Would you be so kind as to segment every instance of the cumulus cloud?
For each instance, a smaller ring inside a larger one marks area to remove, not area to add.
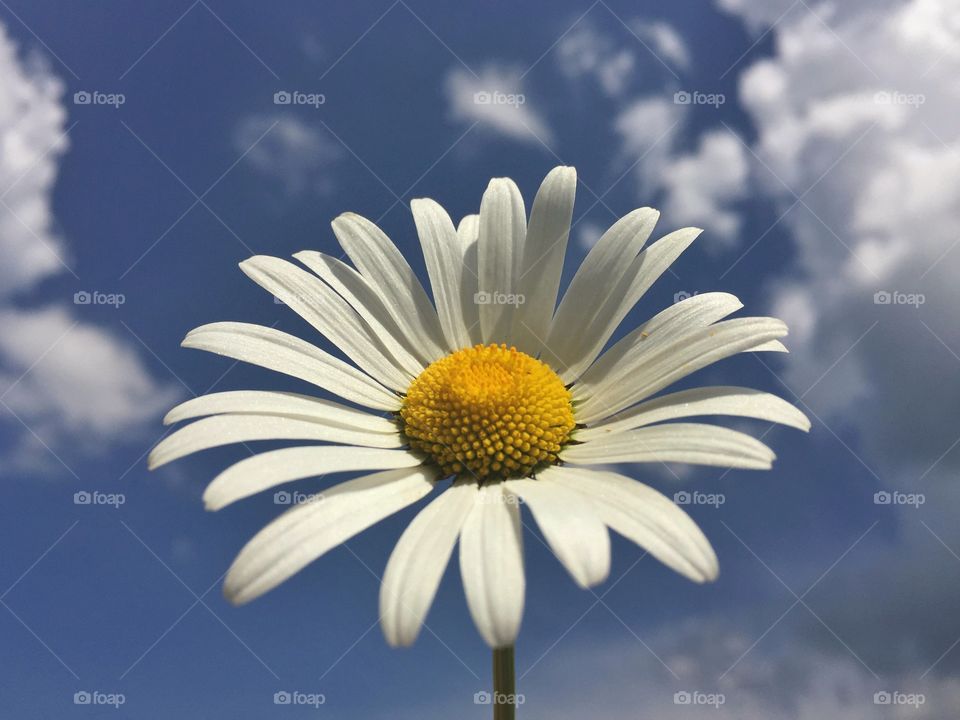
[[[822,412],[838,415],[852,408],[847,376],[855,372],[871,392],[859,396],[873,407],[859,406],[853,415],[872,451],[893,461],[921,464],[946,451],[957,438],[953,428],[958,393],[950,393],[958,362],[947,348],[960,348],[960,331],[951,311],[960,301],[960,290],[954,280],[960,268],[956,224],[960,209],[960,156],[950,149],[960,138],[955,119],[960,102],[960,55],[944,49],[943,33],[953,33],[954,43],[960,44],[960,8],[926,0],[911,0],[886,10],[873,3],[847,4],[843,16],[830,16],[830,6],[813,6],[819,18],[807,11],[782,21],[775,30],[779,53],[746,69],[741,80],[741,95],[758,128],[756,151],[770,171],[758,186],[787,211],[784,221],[797,245],[799,282],[776,294],[774,303],[800,307],[818,330],[792,349],[802,354],[791,363],[787,381],[801,393],[824,371],[822,359],[846,356],[842,364],[819,383],[809,399]],[[924,294],[924,305],[874,304],[876,292],[895,292]],[[892,347],[909,347],[924,357],[924,373],[905,373],[905,354],[882,351]],[[954,467],[958,458],[943,460]]]
[[[69,442],[83,442],[93,451],[99,443],[110,441],[119,433],[153,420],[181,394],[174,388],[159,387],[143,366],[132,347],[104,329],[91,324],[78,322],[64,306],[50,306],[42,309],[21,310],[9,309],[0,310],[0,361],[7,379],[0,377],[0,390],[5,404],[20,417],[28,420],[30,427],[50,445],[61,446]]]
[[[682,152],[679,145],[690,106],[676,100],[672,89],[666,87],[661,94],[630,96],[630,81],[636,74],[638,38],[664,65],[683,69],[690,65],[690,56],[685,42],[670,24],[660,21],[632,20],[627,42],[598,29],[588,18],[577,23],[557,44],[556,55],[559,68],[570,83],[594,85],[615,104],[612,126],[620,146],[614,162],[613,172],[631,174],[636,182],[638,200],[644,204],[657,204],[664,212],[667,223],[703,225],[709,229],[706,248],[731,248],[738,243],[740,216],[729,206],[745,196],[750,175],[750,167],[741,142],[725,133],[710,130],[699,136],[695,152]]]
[[[960,245],[956,226],[960,211],[960,128],[955,121],[960,103],[960,6],[929,0],[801,4],[783,15],[786,5],[752,0],[722,0],[724,8],[739,13],[759,34],[764,23],[773,23],[774,53],[742,70],[739,95],[758,132],[754,149],[762,161],[756,188],[777,205],[796,250],[796,259],[771,291],[772,309],[794,325],[785,382],[830,427],[856,434],[855,450],[876,475],[878,486],[926,495],[922,516],[913,507],[889,508],[899,525],[892,545],[828,603],[823,617],[873,666],[932,670],[930,677],[956,669],[960,659],[949,647],[960,634],[952,609],[960,600],[956,559],[946,547],[960,549],[960,533],[954,517],[960,496],[955,477],[960,461],[957,442],[958,375],[960,332],[954,313],[960,302]]]
[[[57,174],[57,163],[68,144],[65,132],[66,111],[59,101],[64,89],[59,79],[47,72],[36,57],[21,65],[17,55],[17,49],[0,26],[0,158],[0,297],[31,286],[40,280],[63,270],[64,245],[56,230],[49,197]]]
[[[666,195],[661,207],[670,225],[692,225],[706,228],[710,236],[719,239],[722,246],[729,247],[739,243],[740,215],[728,206],[746,196],[750,169],[742,142],[727,131],[712,131],[701,135],[697,152],[676,157],[665,167],[660,179]],[[717,243],[710,243],[707,248],[717,248]]]
[[[673,155],[673,149],[683,118],[683,107],[659,96],[637,98],[614,117],[613,128],[621,140],[620,163],[629,166],[633,166],[641,196],[648,196],[662,185],[665,170]]]
[[[476,75],[460,67],[453,67],[446,76],[445,87],[450,116],[455,121],[470,124],[476,123],[494,133],[514,140],[535,144],[550,143],[553,135],[545,119],[533,108],[529,98],[523,93],[522,71],[516,68],[490,63]]]
[[[706,248],[728,249],[740,243],[740,215],[730,206],[746,196],[751,176],[751,166],[742,142],[727,130],[712,130],[700,135],[696,151],[685,153],[677,149],[685,117],[685,107],[659,95],[639,98],[626,106],[614,119],[614,129],[621,141],[619,164],[631,167],[637,183],[639,200],[646,204],[657,202],[669,225],[698,225],[708,229]]]
[[[292,115],[280,114],[262,114],[243,118],[235,129],[233,141],[236,151],[241,154],[246,153],[245,160],[256,170],[267,178],[280,184],[288,195],[299,195],[305,192],[325,194],[333,189],[329,169],[345,154],[340,145],[326,134],[322,127],[309,124]]]
[[[37,59],[20,62],[16,48],[0,24],[0,401],[0,420],[5,430],[3,473],[54,467],[63,472],[51,453],[99,452],[109,443],[136,433],[180,394],[176,390],[151,378],[128,340],[77,317],[75,308],[56,304],[37,309],[20,307],[17,294],[30,289],[46,278],[65,272],[65,243],[58,233],[50,199],[60,160],[68,145],[65,129],[67,114],[61,100],[64,85]]]

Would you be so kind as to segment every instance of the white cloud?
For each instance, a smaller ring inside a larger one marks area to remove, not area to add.
[[[635,638],[623,630],[621,639],[584,639],[584,633],[573,632],[539,659],[534,667],[525,670],[516,690],[525,696],[521,712],[537,717],[633,719],[644,716],[669,720],[817,720],[825,717],[846,720],[894,720],[908,717],[917,720],[939,720],[960,698],[960,684],[956,679],[931,676],[923,679],[892,675],[877,679],[852,656],[827,653],[803,640],[777,644],[775,631],[753,645],[765,627],[746,627],[729,617],[710,619],[695,618],[672,623],[661,632],[643,632]],[[430,698],[430,714],[460,717],[470,712],[472,698],[464,691],[448,694],[445,707],[438,713],[437,698]],[[922,694],[923,704],[876,704],[875,693],[886,692]],[[427,706],[401,711],[400,718],[424,716]],[[715,704],[705,703],[712,695]]]
[[[288,195],[299,195],[305,192],[325,194],[333,190],[330,169],[344,154],[343,149],[318,126],[314,127],[294,116],[285,114],[263,114],[247,117],[241,120],[234,133],[233,144],[238,153],[246,153],[245,161],[269,179],[279,182]]]
[[[750,170],[744,147],[739,139],[726,131],[711,131],[701,136],[698,150],[694,153],[673,158],[663,171],[661,182],[666,193],[662,209],[669,225],[692,225],[706,228],[708,238],[717,238],[723,246],[729,247],[739,242],[740,220],[739,214],[726,208],[728,204],[745,198]],[[708,248],[716,247],[716,243],[707,243]]]
[[[484,68],[477,77],[461,67],[453,67],[446,76],[445,87],[450,115],[453,120],[470,124],[476,123],[493,132],[515,140],[535,144],[550,143],[553,135],[545,120],[533,108],[529,99],[523,91],[522,72],[518,69],[491,63]]]
[[[130,345],[107,330],[87,323],[79,323],[63,306],[50,306],[43,309],[19,310],[0,310],[0,363],[10,381],[1,383],[4,402],[49,444],[61,444],[72,440],[93,443],[108,441],[118,434],[157,418],[181,393],[174,388],[158,387]]]
[[[634,164],[641,197],[649,196],[654,190],[662,185],[664,173],[672,157],[673,147],[683,119],[683,106],[675,104],[669,100],[656,96],[640,98],[631,103],[615,116],[613,126],[621,141],[620,162],[628,167]]]
[[[578,223],[576,230],[577,242],[578,246],[584,251],[588,251],[593,247],[603,234],[607,228],[595,222],[585,220]]]
[[[746,151],[738,138],[726,131],[713,130],[702,133],[694,153],[681,153],[676,150],[688,107],[663,97],[649,96],[636,100],[624,108],[614,119],[614,130],[620,136],[621,144],[618,163],[622,167],[632,167],[637,184],[638,201],[644,204],[657,204],[663,212],[665,221],[669,226],[694,225],[705,228],[706,248],[730,248],[740,243],[741,216],[729,206],[746,196],[751,175],[751,168]]]
[[[870,663],[898,663],[923,672],[942,656],[960,631],[949,610],[960,602],[955,560],[929,531],[933,529],[950,548],[960,545],[955,517],[960,497],[955,480],[960,454],[956,451],[960,331],[955,312],[960,303],[960,247],[957,222],[960,213],[960,128],[956,122],[960,107],[960,5],[933,0],[857,1],[796,7],[774,27],[774,56],[751,64],[741,75],[740,95],[758,133],[755,149],[772,174],[760,169],[756,189],[775,201],[795,246],[795,259],[772,289],[772,309],[797,326],[788,341],[792,355],[783,379],[832,429],[859,436],[851,446],[879,476],[878,485],[926,495],[922,525],[915,509],[892,509],[900,523],[892,548],[834,597],[823,617]],[[774,21],[783,10],[760,0],[723,0],[755,27]],[[874,304],[877,291],[922,294],[923,305]],[[960,657],[947,652],[936,671],[956,670]],[[871,600],[850,604],[854,592]]]
[[[632,167],[637,186],[638,201],[644,204],[657,204],[663,212],[668,225],[699,225],[705,228],[708,249],[729,248],[739,243],[740,215],[729,207],[746,196],[752,168],[741,142],[730,134],[714,130],[705,131],[699,138],[695,152],[681,152],[677,147],[691,106],[678,101],[673,91],[665,88],[661,95],[647,95],[630,100],[614,115],[613,128],[621,141],[617,161],[620,171]],[[564,40],[569,47],[565,50],[563,41],[558,47],[568,75],[575,76],[597,73],[607,59],[615,57],[619,53],[616,45],[584,23]],[[665,22],[637,20],[632,23],[637,34],[665,64],[681,68],[689,67],[690,55],[686,45],[674,28]]]
[[[3,472],[51,467],[63,471],[49,453],[101,452],[110,442],[132,438],[180,394],[177,390],[152,379],[125,338],[76,318],[74,308],[55,304],[39,309],[17,307],[14,302],[17,292],[32,289],[40,280],[64,272],[65,246],[56,232],[51,197],[59,161],[68,144],[65,134],[66,111],[61,101],[64,85],[37,60],[21,63],[4,27],[0,24],[0,195],[0,353],[0,397],[8,408],[0,408],[0,418],[5,430]]]
[[[775,175],[764,175],[758,187],[786,210],[796,201],[792,192],[808,194],[783,219],[796,244],[798,282],[775,294],[774,304],[790,306],[800,294],[808,299],[804,312],[816,330],[790,344],[795,353],[786,379],[798,393],[812,385],[835,358],[844,359],[820,381],[808,401],[827,419],[843,415],[854,420],[868,448],[891,461],[929,465],[955,441],[955,400],[945,388],[954,387],[958,362],[943,345],[960,353],[960,331],[952,310],[960,304],[960,288],[955,281],[960,265],[956,219],[960,214],[960,156],[953,148],[960,140],[960,130],[955,121],[960,105],[960,55],[950,48],[960,45],[960,8],[927,0],[912,0],[895,4],[857,2],[832,11],[828,5],[813,5],[820,19],[808,11],[790,14],[774,28],[777,53],[743,71],[740,94],[758,129],[756,151]],[[877,290],[923,293],[928,301],[921,308],[873,304]],[[906,372],[906,356],[902,349],[923,366],[923,372]],[[758,4],[746,3],[749,18],[763,16]]]
[[[635,71],[636,59],[633,51],[616,43],[609,37],[600,33],[588,20],[582,20],[560,40],[556,47],[556,58],[561,71],[567,78],[575,81],[588,80],[597,83],[602,92],[610,98],[619,98],[623,96]]]
[[[722,10],[740,15],[753,28],[758,31],[765,26],[768,26],[791,14],[797,4],[795,0],[717,0],[717,4]]]
[[[646,42],[654,53],[668,66],[681,70],[689,68],[691,61],[689,50],[679,33],[668,23],[661,21],[650,22],[641,20],[634,23],[638,36]]]
[[[17,48],[7,36],[5,28],[0,24],[0,202],[0,297],[31,286],[40,280],[64,270],[60,258],[65,256],[64,244],[55,231],[50,202],[51,190],[56,177],[58,159],[69,145],[63,131],[67,114],[59,99],[64,89],[59,79],[45,71],[37,60],[21,65],[17,57]]]

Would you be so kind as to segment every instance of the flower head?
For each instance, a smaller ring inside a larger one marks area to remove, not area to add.
[[[742,387],[711,387],[661,394],[671,384],[719,360],[744,351],[782,351],[786,325],[770,317],[726,318],[743,306],[732,294],[702,293],[672,305],[604,350],[617,327],[651,285],[701,232],[691,228],[675,231],[644,248],[659,215],[650,208],[635,210],[614,224],[592,248],[557,304],[576,185],[575,170],[561,166],[548,173],[528,214],[514,182],[494,178],[483,196],[479,215],[468,216],[455,228],[447,213],[433,200],[413,200],[412,209],[432,289],[432,301],[399,250],[374,223],[351,213],[336,218],[332,227],[352,266],[317,251],[296,253],[305,269],[278,258],[257,256],[240,264],[246,274],[293,309],[342,352],[347,361],[279,330],[242,323],[215,323],[192,330],[182,344],[262,366],[314,385],[350,404],[294,393],[243,391],[213,393],[183,403],[167,414],[166,423],[201,418],[163,439],[150,455],[151,468],[210,447],[259,440],[313,441],[255,455],[224,470],[203,494],[210,510],[298,479],[339,472],[371,471],[296,505],[256,535],[242,550],[227,575],[224,592],[235,603],[251,601],[365,528],[441,489],[403,532],[387,564],[380,592],[382,624],[389,643],[402,646],[415,641],[456,543],[468,604],[481,635],[493,648],[512,644],[519,628],[525,599],[520,504],[526,504],[552,551],[581,587],[604,581],[610,566],[609,528],[637,543],[663,563],[697,583],[716,578],[719,564],[709,542],[685,512],[656,490],[619,473],[591,466],[644,462],[674,462],[757,469],[769,468],[775,455],[758,440],[732,429],[684,420],[709,415],[752,417],[807,430],[810,423],[797,409],[776,396]]]
[[[555,372],[543,362],[504,344],[461,349],[431,364],[411,384],[399,413],[402,429],[413,449],[422,451],[447,474],[474,478],[479,481],[526,477],[538,468],[555,464],[575,425],[571,394]]]

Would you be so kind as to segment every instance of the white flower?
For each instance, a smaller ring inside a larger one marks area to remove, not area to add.
[[[380,592],[382,626],[390,644],[406,646],[415,640],[458,539],[461,571],[470,611],[482,636],[493,648],[512,644],[520,626],[525,593],[520,503],[527,505],[552,550],[580,587],[591,587],[607,578],[610,562],[609,527],[646,549],[652,556],[697,583],[716,578],[719,565],[709,542],[687,514],[659,492],[623,475],[589,466],[642,462],[676,462],[768,470],[775,454],[755,438],[723,427],[675,420],[707,415],[743,416],[809,429],[805,415],[778,397],[742,387],[711,387],[654,396],[674,382],[718,360],[743,351],[785,350],[778,340],[788,332],[781,320],[761,317],[723,319],[743,306],[732,294],[703,293],[674,304],[602,352],[618,325],[650,286],[701,232],[694,228],[678,230],[643,249],[659,214],[650,208],[637,209],[612,225],[590,252],[556,305],[576,186],[575,170],[561,166],[546,176],[528,218],[518,189],[510,179],[492,179],[477,215],[467,216],[456,229],[445,211],[431,199],[413,200],[412,209],[433,291],[433,304],[398,248],[373,223],[352,213],[337,217],[332,227],[353,267],[329,255],[305,250],[295,256],[310,272],[278,258],[257,256],[240,264],[246,274],[293,309],[339,349],[355,366],[295,337],[267,327],[231,322],[208,324],[190,332],[182,344],[252,363],[313,384],[352,405],[291,393],[256,391],[222,392],[191,399],[169,412],[167,423],[203,417],[167,437],[151,452],[151,468],[214,446],[259,440],[306,440],[322,443],[273,450],[242,460],[218,475],[204,492],[206,506],[214,511],[245,497],[299,479],[340,472],[377,471],[340,484],[292,508],[256,535],[239,554],[225,580],[228,599],[242,604],[270,590],[331,549],[384,518],[422,499],[444,480],[453,479],[411,522],[389,558]]]

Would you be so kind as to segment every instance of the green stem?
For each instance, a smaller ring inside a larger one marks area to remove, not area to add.
[[[493,698],[494,720],[515,720],[516,695],[515,686],[514,645],[493,650]]]

